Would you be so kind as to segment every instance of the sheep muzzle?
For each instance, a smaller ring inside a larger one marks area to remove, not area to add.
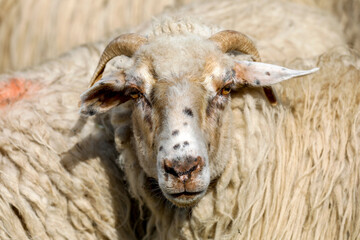
[[[183,159],[176,158],[171,160],[167,159],[164,159],[162,166],[164,173],[166,183],[170,184],[166,190],[165,195],[168,199],[176,205],[181,207],[190,206],[196,203],[203,195],[206,191],[207,187],[208,186],[203,184],[201,179],[203,178],[202,173],[206,166],[206,164],[203,158],[199,156],[195,157],[188,156]]]

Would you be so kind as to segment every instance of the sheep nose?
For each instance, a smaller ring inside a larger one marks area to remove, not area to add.
[[[199,156],[195,158],[191,157],[188,157],[183,161],[180,162],[178,159],[174,160],[165,159],[164,162],[164,168],[165,172],[172,175],[181,181],[185,183],[188,179],[191,179],[192,175],[190,174],[200,171],[204,165],[204,160]]]

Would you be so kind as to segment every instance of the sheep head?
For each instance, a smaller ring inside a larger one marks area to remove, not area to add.
[[[134,143],[140,166],[149,178],[156,179],[163,195],[175,205],[181,207],[192,207],[205,195],[210,182],[220,176],[225,168],[231,152],[231,91],[236,91],[244,85],[263,87],[297,76],[307,74],[313,71],[298,71],[258,62],[260,57],[253,43],[243,34],[233,31],[223,31],[207,39],[194,34],[160,35],[149,41],[144,37],[134,34],[122,35],[110,43],[104,52],[91,82],[91,87],[81,95],[81,113],[91,115],[104,112],[126,101],[132,100],[132,124]],[[100,79],[106,64],[112,57],[126,55],[134,60],[132,66]],[[226,52],[237,51],[251,55],[254,61],[237,61]]]

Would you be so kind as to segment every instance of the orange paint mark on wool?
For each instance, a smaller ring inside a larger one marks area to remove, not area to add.
[[[8,81],[0,82],[0,108],[11,104],[15,102],[25,98],[28,97],[31,91],[34,90],[38,89],[38,87],[36,87],[32,81],[20,78],[13,78]]]

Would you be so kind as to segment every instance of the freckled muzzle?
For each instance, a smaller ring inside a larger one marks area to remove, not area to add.
[[[194,123],[189,122],[189,124],[180,129],[178,124],[177,127],[168,129],[160,136],[159,149],[157,157],[157,165],[159,186],[166,198],[178,207],[190,207],[195,205],[201,198],[205,194],[210,181],[210,175],[207,150],[203,136]]]
[[[166,198],[178,207],[190,207],[195,205],[201,198],[205,194],[210,181],[209,163],[206,145],[202,134],[196,126],[194,122],[189,121],[189,125],[184,125],[181,129],[178,123],[176,127],[171,127],[163,132],[160,137],[159,147],[158,151],[157,160],[158,179],[160,188]]]
[[[174,130],[172,131],[167,131],[170,133],[170,137],[164,139],[160,144],[158,155],[158,177],[159,185],[165,197],[174,204],[179,207],[190,207],[196,204],[206,192],[210,179],[207,151],[203,140],[200,134],[195,131]]]

